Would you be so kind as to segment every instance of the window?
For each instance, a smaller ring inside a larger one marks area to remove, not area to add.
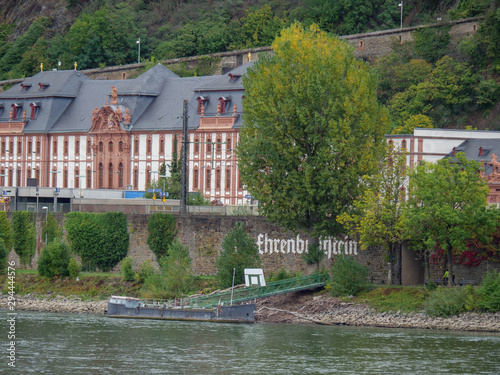
[[[75,155],[79,155],[80,153],[80,143],[79,139],[76,139],[75,142]]]
[[[12,155],[13,155],[14,151],[14,143],[15,142],[11,141],[9,143],[9,154]]]
[[[0,179],[0,184],[1,186],[5,186],[5,169],[2,169],[0,173],[1,174]]]
[[[57,156],[57,139],[54,139],[53,146],[53,152],[54,156]]]
[[[407,144],[406,140],[402,140],[402,147],[401,145],[402,149],[406,149],[407,148]]]
[[[103,143],[101,140],[98,145],[98,149],[101,154],[103,151]]]
[[[151,154],[152,150],[152,143],[151,139],[148,139],[147,142],[147,153],[150,154]]]
[[[17,179],[16,184],[17,187],[22,186],[21,183],[21,179],[22,173],[21,175],[21,170],[19,167],[17,170],[16,178],[17,176],[16,181]]]
[[[222,170],[218,169],[216,171],[216,189],[220,189],[221,187],[221,171]]]
[[[68,155],[69,148],[68,141],[69,140],[64,140],[64,155]]]
[[[32,148],[32,141],[30,141],[32,140],[28,141],[28,148],[27,152],[30,157],[33,151]]]
[[[134,169],[134,189],[137,190],[138,188],[139,176],[138,169]]]
[[[164,154],[165,144],[165,143],[164,139],[161,139],[160,142],[160,148],[159,152],[160,154]]]
[[[20,103],[14,103],[11,105],[12,109],[12,119],[18,119],[19,116],[21,112],[22,108],[22,104]]]
[[[119,141],[118,146],[118,150],[119,152],[123,152],[123,141]]]
[[[38,141],[36,143],[36,153],[39,154],[40,154],[41,150],[41,143],[42,142]]]
[[[151,172],[150,168],[147,168],[146,171],[146,188],[149,187],[151,180]]]
[[[221,152],[222,148],[222,140],[221,138],[217,138],[216,144],[216,148],[217,152]]]
[[[364,49],[364,41],[359,41],[359,49],[362,50]]]
[[[68,188],[68,171],[66,168],[63,173],[63,186],[64,188]]]
[[[110,189],[113,188],[113,165],[111,162],[109,165],[108,186]]]
[[[31,168],[28,168],[26,177],[29,178],[33,177],[32,176],[32,172]]]
[[[80,179],[79,174],[80,176],[79,169],[75,169],[75,188],[79,188],[80,186]]]
[[[5,154],[6,150],[6,145],[5,141],[2,141],[1,144],[1,153],[4,154]]]
[[[19,141],[17,143],[17,153],[18,155],[22,154],[22,143],[23,142]]]
[[[134,140],[134,154],[137,155],[139,154],[139,140]]]
[[[87,140],[86,152],[87,154],[91,154],[91,140]]]
[[[195,153],[199,153],[199,139],[197,138],[195,138],[194,143],[194,151]]]
[[[57,171],[55,170],[53,170],[51,171],[52,175],[52,187],[56,187],[57,185]]]
[[[30,119],[35,121],[37,112],[38,111],[40,107],[40,103],[38,102],[33,102],[31,103],[30,104],[31,110],[31,114]]]
[[[238,173],[238,189],[243,189],[243,183],[242,185],[241,174],[239,170]]]
[[[118,169],[119,175],[119,188],[121,188],[125,185],[123,184],[124,178],[124,168],[123,163],[120,163],[119,166],[119,171]]]
[[[197,113],[200,114],[204,114],[204,112],[206,105],[208,101],[208,97],[206,96],[199,96],[198,98],[197,96],[198,105],[198,109]]]
[[[91,188],[91,182],[92,170],[89,168],[87,168],[86,177],[86,188],[89,189]]]
[[[104,187],[104,167],[102,163],[100,163],[99,166],[99,183],[98,185],[100,189],[103,189]]]
[[[110,141],[108,144],[108,150],[109,152],[113,152],[113,142]]]
[[[226,108],[229,103],[230,103],[231,99],[230,97],[220,97],[219,100],[220,110],[220,114],[225,114],[226,112]]]
[[[208,138],[207,141],[206,151],[207,153],[211,153],[212,149],[212,142],[211,138]]]
[[[225,183],[226,189],[230,189],[231,185],[231,170],[226,168],[225,177],[226,185]]]
[[[226,151],[228,152],[232,151],[232,142],[231,138],[227,138],[226,141]]]
[[[197,169],[195,169],[193,173],[194,174],[193,179],[193,189],[198,189],[199,181],[199,170]]]
[[[13,186],[13,170],[11,169],[9,169],[8,178],[8,186]]]
[[[206,189],[209,190],[211,189],[211,172],[208,168],[206,171]]]

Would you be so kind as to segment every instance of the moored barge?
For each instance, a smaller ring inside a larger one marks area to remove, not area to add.
[[[227,322],[238,323],[254,323],[255,319],[254,314],[256,303],[241,304],[229,306],[219,305],[212,308],[200,308],[177,306],[170,306],[169,304],[160,302],[146,302],[136,298],[119,296],[111,296],[108,303],[107,316],[118,318],[134,318],[155,319],[192,321]]]

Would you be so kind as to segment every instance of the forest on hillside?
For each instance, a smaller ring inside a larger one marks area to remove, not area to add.
[[[390,108],[393,120],[393,133],[406,133],[415,127],[458,127],[473,124],[479,128],[500,129],[499,106],[500,44],[500,0],[403,0],[403,10],[395,0],[203,0],[61,0],[49,1],[42,7],[41,2],[31,1],[0,0],[0,80],[36,75],[42,63],[45,69],[72,69],[76,61],[78,69],[84,69],[134,63],[138,60],[139,37],[141,62],[154,62],[177,57],[193,56],[270,45],[280,31],[297,21],[306,26],[315,23],[323,30],[336,35],[346,35],[401,27],[434,23],[438,18],[444,21],[469,17],[481,17],[480,27],[477,33],[459,43],[452,58],[446,55],[449,50],[449,26],[436,29],[422,29],[415,33],[415,42],[395,45],[391,54],[383,57],[373,64],[379,73],[379,99]]]

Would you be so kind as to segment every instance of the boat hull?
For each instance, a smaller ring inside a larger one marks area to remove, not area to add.
[[[229,306],[220,306],[213,309],[201,309],[169,308],[159,305],[147,306],[128,307],[123,304],[108,302],[107,316],[118,318],[132,318],[155,319],[191,321],[229,322],[236,323],[254,323],[255,317],[254,318],[255,304],[249,304]]]

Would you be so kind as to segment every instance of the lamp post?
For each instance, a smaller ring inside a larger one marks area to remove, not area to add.
[[[48,207],[43,205],[42,210],[45,210],[45,246],[47,246],[47,221]]]
[[[137,45],[138,43],[138,63],[140,63],[140,36],[136,42]]]
[[[56,177],[54,177],[53,180],[53,185],[54,193],[53,191],[54,204],[53,211],[56,212],[57,210],[57,197],[59,193],[59,188],[56,187],[57,183],[57,181]],[[49,173],[51,173],[54,175],[52,176],[58,176],[55,174],[60,173],[61,173],[61,171],[53,170]]]
[[[155,204],[156,198],[156,193],[153,187],[153,200]],[[148,171],[149,173],[154,174],[158,174],[161,172],[157,171]],[[156,209],[156,208],[157,207],[153,208]]]
[[[401,18],[400,27],[402,30],[403,22],[403,0],[401,0],[401,4],[400,2],[398,6],[401,8],[401,15],[400,20]]]
[[[165,180],[167,176],[168,175],[159,175],[160,178],[163,178],[163,201],[165,204]]]
[[[81,188],[81,179],[87,177],[84,175],[77,175],[76,177],[80,178],[79,179],[79,212],[81,212],[81,203],[83,196],[83,192]]]

